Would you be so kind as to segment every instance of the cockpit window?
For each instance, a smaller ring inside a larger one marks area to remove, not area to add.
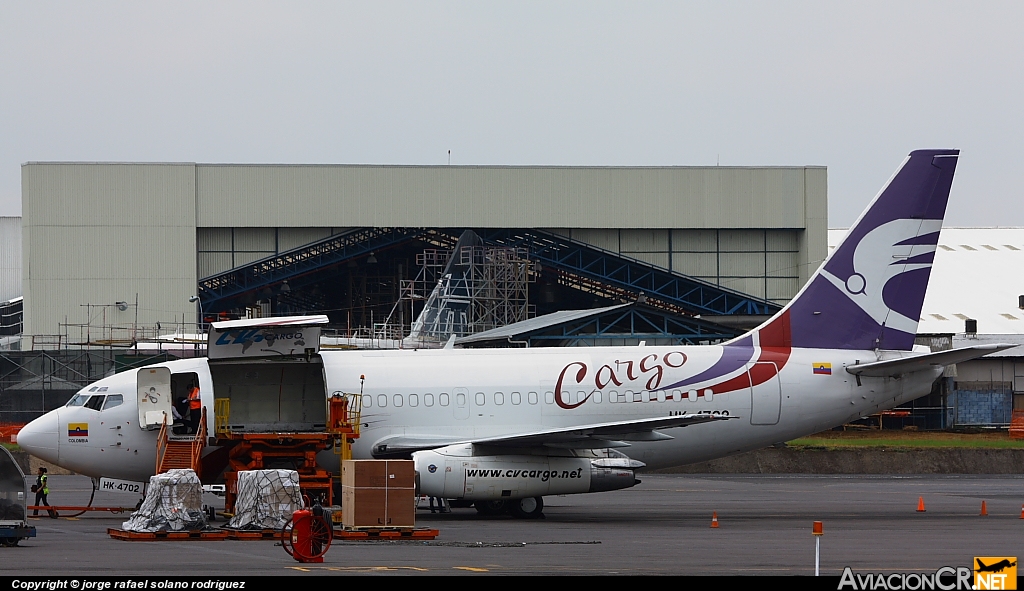
[[[104,410],[122,405],[123,403],[123,396],[120,394],[113,394],[107,396],[104,404],[102,408]]]
[[[93,410],[101,410],[104,400],[107,397],[103,395],[92,395],[89,399],[84,406]]]
[[[66,403],[66,407],[82,406],[86,401],[90,397],[86,394],[78,394]]]

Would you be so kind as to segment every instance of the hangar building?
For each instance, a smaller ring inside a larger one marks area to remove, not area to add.
[[[67,325],[92,323],[150,326],[194,325],[198,317],[324,312],[334,328],[351,333],[389,320],[405,334],[416,314],[413,280],[436,281],[428,272],[434,257],[447,257],[466,229],[474,231],[481,246],[502,249],[529,259],[526,318],[565,309],[595,308],[638,299],[661,311],[693,318],[768,314],[791,298],[827,253],[827,179],[825,167],[651,167],[236,165],[181,163],[32,163],[22,166],[24,336],[61,335],[75,342]],[[188,300],[199,294],[202,312]],[[409,302],[395,306],[407,294]]]

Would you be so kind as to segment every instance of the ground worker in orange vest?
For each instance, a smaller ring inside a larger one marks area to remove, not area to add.
[[[200,396],[200,391],[197,385],[193,385],[189,391],[188,397],[189,405],[189,433],[195,433],[198,431],[199,423],[201,419],[201,414],[202,404]]]

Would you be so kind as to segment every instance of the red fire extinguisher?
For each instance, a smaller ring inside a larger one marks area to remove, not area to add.
[[[302,509],[294,512],[291,521],[285,526],[282,538],[284,549],[296,560],[303,563],[322,563],[324,554],[330,546],[333,536],[332,528],[323,517],[313,514],[310,510]]]

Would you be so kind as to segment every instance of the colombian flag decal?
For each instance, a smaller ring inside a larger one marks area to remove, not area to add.
[[[818,375],[831,375],[832,371],[831,363],[827,362],[814,362],[812,365],[813,370],[813,374]]]
[[[68,437],[88,437],[88,423],[68,423]]]

